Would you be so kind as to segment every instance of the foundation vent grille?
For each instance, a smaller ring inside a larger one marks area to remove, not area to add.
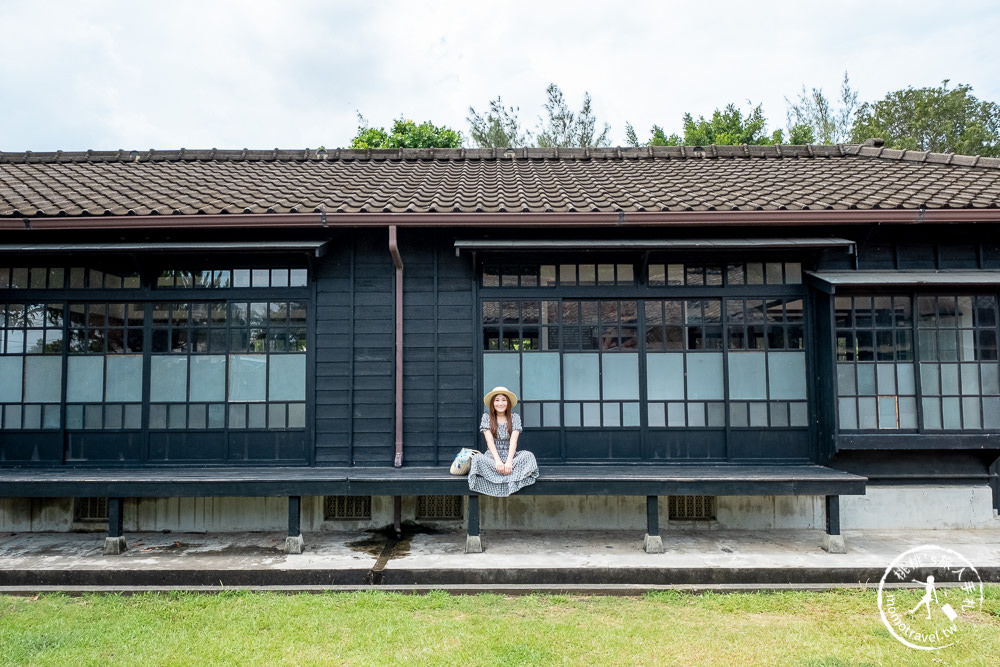
[[[417,520],[426,519],[435,519],[440,520],[463,519],[463,496],[437,495],[438,496],[417,496],[416,516]]]
[[[668,501],[668,515],[670,520],[711,520],[716,518],[716,496],[669,496]]]
[[[96,497],[92,498],[79,498],[75,499],[74,508],[74,517],[76,521],[86,522],[89,521],[107,521],[109,517],[108,500],[106,497]]]
[[[371,519],[371,496],[325,496],[324,501],[324,520],[366,520]]]

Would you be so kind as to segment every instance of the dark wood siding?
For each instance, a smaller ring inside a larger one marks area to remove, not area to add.
[[[474,398],[476,352],[473,348],[474,328],[478,323],[473,306],[473,263],[470,256],[455,257],[452,237],[443,234],[400,234],[399,244],[404,266],[404,465],[436,465],[449,463],[458,449],[476,445],[478,412]]]

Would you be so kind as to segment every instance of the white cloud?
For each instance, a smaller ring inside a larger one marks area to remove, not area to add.
[[[388,125],[400,115],[465,131],[468,106],[482,110],[497,96],[520,109],[522,123],[534,127],[549,82],[558,83],[575,109],[589,90],[597,117],[612,124],[614,141],[623,142],[626,120],[643,136],[653,123],[679,132],[681,114],[707,115],[728,103],[762,105],[773,129],[784,125],[785,97],[794,98],[804,84],[835,96],[845,69],[862,99],[875,100],[894,89],[938,85],[942,79],[971,84],[979,98],[1000,101],[1000,84],[994,72],[993,37],[1000,26],[1000,6],[991,0],[974,0],[956,3],[846,0],[838,3],[770,2],[625,2],[509,2],[321,1],[175,0],[167,4],[121,0],[6,0],[0,7],[7,56],[0,63],[0,89],[5,91],[0,111],[0,146],[3,150],[229,148],[294,148],[343,145],[355,134],[358,110],[374,125]]]

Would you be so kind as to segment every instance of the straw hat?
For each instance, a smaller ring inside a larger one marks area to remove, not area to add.
[[[484,400],[484,405],[489,408],[492,404],[494,397],[499,394],[503,394],[508,398],[509,404],[509,410],[515,407],[518,401],[516,394],[505,387],[501,386],[498,386],[485,395]]]

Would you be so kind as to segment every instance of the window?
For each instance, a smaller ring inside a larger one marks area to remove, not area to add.
[[[756,264],[649,264],[648,286],[635,285],[631,264],[502,265],[485,264],[481,305],[484,386],[503,385],[520,390],[522,416],[527,427],[707,429],[808,428],[808,414],[804,302],[800,289],[801,265],[775,262]],[[590,289],[601,290],[601,267],[605,267],[605,285],[618,287],[619,298],[584,298]],[[664,297],[673,288],[690,292],[714,287],[718,296]],[[524,298],[531,288],[554,287],[552,293],[534,289],[539,298]],[[748,296],[727,297],[729,284]]]
[[[0,428],[6,430],[106,430],[110,431],[304,429],[306,425],[306,352],[308,305],[306,291],[307,269],[292,267],[257,269],[223,268],[207,271],[163,270],[144,283],[138,274],[109,269],[44,267],[40,268],[0,268],[0,286],[7,287],[7,300],[0,304]],[[26,297],[44,297],[48,290],[84,289],[101,290],[108,300],[26,298],[16,301],[11,297],[24,289]],[[253,298],[264,287],[268,298]],[[187,299],[197,287],[199,299]]]
[[[963,296],[896,295],[839,297],[835,301],[837,360],[838,411],[841,430],[976,430],[1000,428],[1000,385],[997,350],[997,304],[995,295]]]

